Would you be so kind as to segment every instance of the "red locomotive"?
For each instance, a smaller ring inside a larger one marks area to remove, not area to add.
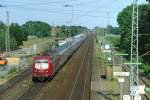
[[[84,34],[80,34],[78,35],[73,37],[68,41],[64,44],[54,49],[49,52],[45,52],[34,57],[32,67],[32,80],[33,82],[37,80],[44,81],[46,79],[51,78],[54,74],[60,67],[68,58],[68,57],[72,55],[75,50],[79,47],[85,38]]]

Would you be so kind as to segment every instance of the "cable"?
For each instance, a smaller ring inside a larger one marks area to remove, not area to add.
[[[83,17],[91,12],[95,11],[97,9],[96,7],[96,9],[92,9],[92,10],[86,12],[85,14],[78,16],[75,18],[73,19],[81,19],[79,18]],[[106,5],[112,4],[116,2],[116,0],[114,0],[108,3],[104,4],[102,5],[104,6],[98,7],[98,8],[105,7],[106,4],[108,4]]]
[[[6,7],[20,8],[23,9],[28,10],[26,9],[31,10],[39,12],[40,10],[40,12],[44,12],[56,14],[72,14],[70,13],[64,12],[60,11],[62,12],[56,11],[52,10],[54,11],[47,9],[40,9],[29,7],[22,7],[18,5],[8,5],[4,7]],[[96,10],[94,9],[91,10],[86,12],[87,13],[81,14],[76,13],[73,15],[77,15],[77,17],[73,19],[77,20],[81,19],[83,17],[92,17],[105,18],[104,16],[99,16],[89,15],[89,13],[92,14],[90,13]],[[116,0],[114,1],[108,2],[105,4],[102,4],[105,6],[96,7],[96,9],[99,8],[105,7],[106,4],[109,5],[110,4],[114,4],[112,3],[116,2]],[[93,1],[87,1],[87,4],[91,2]],[[80,4],[81,5],[84,3],[82,2]],[[79,3],[77,4],[78,6],[79,4]],[[98,0],[94,0],[96,1]],[[80,11],[79,9],[78,11]]]
[[[52,6],[55,6],[59,4],[64,4],[65,2],[65,0],[63,1],[58,1],[60,0],[56,1],[53,1],[49,2],[51,1],[45,2],[34,2],[36,3],[30,2],[17,2],[19,1],[15,2],[14,2],[10,4],[9,3],[6,5],[15,6],[24,6],[33,5],[31,6],[35,5],[37,6],[38,5],[39,6],[46,5],[50,6],[48,5]],[[13,4],[13,3],[17,3],[18,4]]]
[[[62,11],[60,12],[52,10],[46,9],[39,9],[31,7],[24,7],[13,5],[8,5],[4,7],[7,7],[20,8],[32,10],[37,11],[44,11],[45,12],[46,11],[52,13],[61,13],[62,15]],[[72,14],[70,12],[68,13],[64,12],[63,14]],[[80,10],[75,10],[80,12],[82,11]],[[77,15],[83,15],[81,14],[74,14]],[[83,14],[86,16],[88,14]],[[93,11],[93,10],[92,9],[92,11]],[[90,16],[90,15],[89,14],[89,16]],[[98,16],[97,15],[97,17],[98,17]]]
[[[52,13],[59,14],[70,14],[72,13],[63,12],[53,11],[55,10],[51,11],[47,9],[40,9],[27,7],[21,7],[17,6],[19,7],[16,6],[12,8],[19,8],[27,10],[27,9],[30,10],[36,11],[39,12],[39,11],[42,12]],[[86,16],[85,14],[86,17],[102,17],[104,16],[100,16],[88,15]],[[80,14],[74,13],[76,14],[73,15],[82,15]],[[5,7],[7,7],[6,5]],[[9,7],[10,7],[10,6],[9,5]]]
[[[66,0],[61,1],[63,0],[60,0],[56,1],[50,1],[42,2],[44,1],[40,2],[35,1],[37,2],[23,2],[17,1],[13,1],[13,3],[17,3],[31,5],[29,4],[33,5],[31,4],[35,5],[42,4],[53,4],[64,3]]]
[[[96,3],[94,2],[99,0],[92,1],[94,0],[90,0],[90,1],[83,2],[76,4],[73,5],[78,6],[89,4],[90,3],[91,4],[92,3]]]

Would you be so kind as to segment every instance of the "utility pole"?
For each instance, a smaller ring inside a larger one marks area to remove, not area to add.
[[[136,92],[137,92],[138,80],[138,0],[133,0],[133,6],[132,21],[132,28],[131,43],[131,62],[130,66],[131,64],[130,73],[130,98],[131,100],[135,100],[135,96],[137,95]]]
[[[55,41],[56,29],[55,25],[53,23],[51,32],[52,40],[52,48],[56,47],[55,46]]]
[[[2,7],[1,0],[0,1],[0,7]]]
[[[10,40],[9,27],[9,12],[7,10],[6,15],[6,33],[5,37],[6,41],[5,39],[6,45],[6,54],[7,56],[8,52],[10,52]]]
[[[72,28],[71,29],[71,25],[73,25],[73,21],[74,13],[74,7],[73,2],[71,5],[69,4],[64,5],[64,7],[71,7],[72,8],[71,13],[71,18],[69,22],[70,22],[70,32]]]
[[[72,28],[71,26],[73,26],[73,21],[74,13],[74,8],[73,4],[71,6],[72,10],[71,14],[72,12],[71,16],[70,28],[70,31],[73,32],[73,27]],[[70,36],[71,38],[71,33]]]
[[[108,28],[109,24],[109,12],[107,12],[107,36],[110,32],[109,27]]]

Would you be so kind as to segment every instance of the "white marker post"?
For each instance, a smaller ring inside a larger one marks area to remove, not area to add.
[[[118,81],[120,84],[120,100],[124,99],[123,98],[122,88],[123,89],[122,87],[124,86],[122,86],[124,82],[125,81],[123,77],[120,77],[118,80]]]
[[[126,75],[127,74],[127,76],[130,74],[127,73],[124,74],[125,73],[122,73],[123,63],[123,59],[122,61],[123,57],[121,56],[127,56],[129,54],[114,54],[121,57],[121,73],[120,74],[123,74]],[[122,87],[123,88],[122,86],[124,82],[124,78],[123,79],[124,76],[122,75],[121,77],[122,79],[120,81],[122,80],[123,82],[120,82],[120,90],[121,88],[120,93],[120,100],[122,100],[123,99],[122,94],[122,89],[123,91]]]

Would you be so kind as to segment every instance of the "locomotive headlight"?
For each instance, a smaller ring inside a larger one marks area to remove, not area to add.
[[[48,69],[48,63],[36,63],[35,66],[36,69],[43,70]]]

